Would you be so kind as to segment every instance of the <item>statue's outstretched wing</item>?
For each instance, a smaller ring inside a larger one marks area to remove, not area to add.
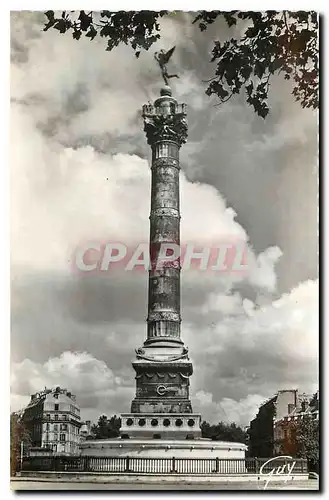
[[[165,64],[168,62],[172,55],[175,49],[175,46],[173,47],[168,51],[164,54],[163,55],[163,60]]]

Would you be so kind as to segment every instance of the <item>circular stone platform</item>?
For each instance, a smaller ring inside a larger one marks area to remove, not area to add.
[[[247,446],[242,443],[218,441],[214,441],[206,439],[184,440],[142,439],[129,439],[113,438],[115,439],[93,440],[86,441],[80,445],[82,456],[117,457],[164,458],[169,458],[173,457],[178,458],[239,459],[244,459]]]

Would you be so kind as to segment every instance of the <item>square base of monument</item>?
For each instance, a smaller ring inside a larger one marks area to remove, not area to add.
[[[159,439],[196,439],[201,438],[201,431],[200,427],[201,421],[201,415],[189,413],[185,414],[179,413],[126,413],[121,415],[121,421],[120,436],[124,438]]]

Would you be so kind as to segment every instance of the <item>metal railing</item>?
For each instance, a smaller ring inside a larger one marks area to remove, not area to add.
[[[37,456],[33,457],[25,457],[22,464],[22,471],[44,471],[67,472],[94,472],[119,473],[176,474],[249,474],[268,473],[275,467],[282,466],[289,463],[295,462],[292,473],[297,474],[308,473],[307,460],[294,458],[295,459],[277,458],[264,466],[269,459],[263,458],[229,459],[211,458],[182,458],[170,457],[166,458],[114,457],[72,456],[64,456],[40,457]]]

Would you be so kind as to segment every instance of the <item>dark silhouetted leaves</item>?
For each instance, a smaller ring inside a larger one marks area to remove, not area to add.
[[[271,76],[277,73],[283,73],[284,79],[293,81],[293,94],[303,107],[318,108],[318,86],[319,82],[318,69],[318,35],[317,31],[318,27],[317,15],[313,12],[290,12],[286,11],[244,12],[234,11],[230,13],[215,11],[217,17],[222,16],[230,27],[240,21],[248,21],[247,27],[241,26],[242,35],[237,39],[232,38],[223,44],[215,40],[211,60],[217,63],[215,77],[211,79],[206,92],[209,96],[213,95],[218,97],[221,102],[226,102],[228,98],[224,91],[225,89],[229,95],[241,92],[242,87],[246,89],[247,103],[251,105],[259,116],[265,118],[270,111],[267,102]],[[201,29],[201,24],[208,23],[208,13],[203,11],[197,14],[196,19]]]
[[[97,34],[97,31],[96,30],[92,25],[86,35],[86,37],[88,37],[92,40],[94,39]]]
[[[296,11],[264,11],[260,12],[248,11],[200,11],[195,13],[192,23],[197,25],[202,32],[219,18],[224,19],[229,27],[239,25],[239,37],[220,42],[215,39],[210,61],[216,64],[215,75],[208,80],[207,95],[217,97],[220,103],[228,101],[233,95],[238,94],[244,89],[247,102],[259,116],[265,118],[269,112],[267,101],[271,77],[275,74],[280,74],[293,85],[292,94],[302,107],[317,108],[319,104],[318,88],[319,84],[318,63],[318,16],[316,12]],[[54,28],[61,33],[71,31],[74,39],[79,40],[82,33],[92,41],[97,34],[107,39],[106,51],[110,51],[121,43],[131,46],[138,59],[142,49],[147,50],[160,38],[160,19],[171,13],[167,11],[111,11],[103,10],[99,13],[80,11],[78,20],[72,20],[72,13],[63,10],[61,18],[55,18],[54,10],[45,12],[46,20],[44,31]]]
[[[84,11],[80,11],[79,19],[80,23],[80,27],[81,31],[87,31],[91,24],[93,19],[92,20],[92,15],[87,15]],[[85,35],[88,36],[88,35],[89,34]]]
[[[73,34],[73,38],[77,40],[79,40],[81,36],[81,31],[74,30]]]
[[[55,20],[54,19],[54,12],[50,10],[48,11],[46,11],[45,14],[49,21]]]
[[[65,19],[61,19],[54,24],[54,28],[61,32],[59,33],[65,33],[67,29],[67,27]]]

